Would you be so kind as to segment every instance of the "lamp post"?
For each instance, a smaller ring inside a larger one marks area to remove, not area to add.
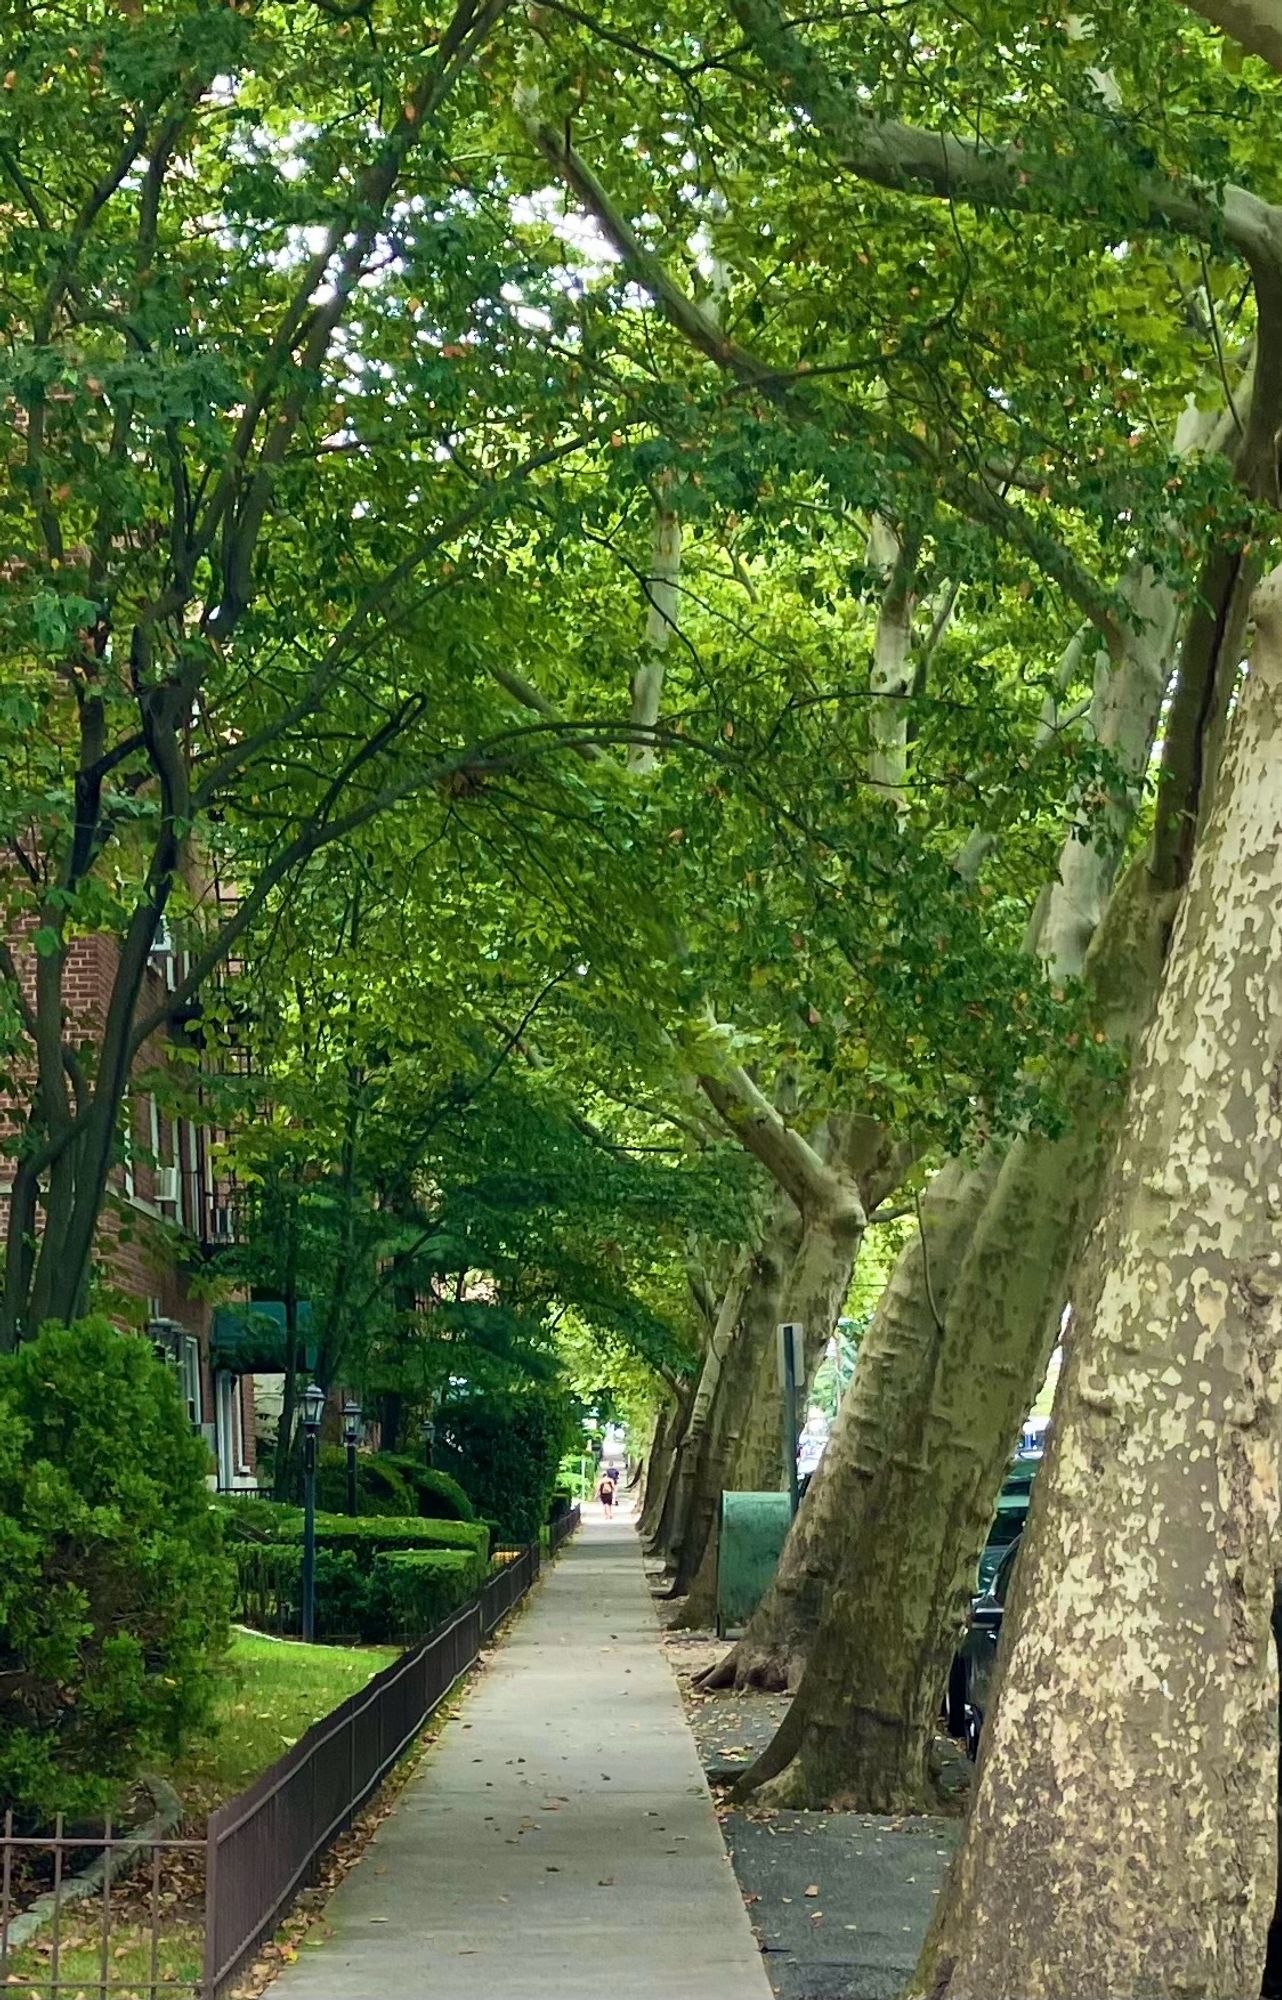
[[[326,1403],[325,1392],[312,1382],[302,1395],[304,1438],[304,1537],[302,1583],[302,1637],[305,1642],[313,1642],[315,1634],[315,1501],[317,1442]]]
[[[433,1464],[433,1452],[436,1430],[434,1421],[430,1416],[423,1419],[419,1428],[419,1434],[423,1447],[425,1467],[431,1468]]]
[[[343,1441],[346,1447],[347,1499],[347,1513],[354,1518],[358,1514],[357,1448],[360,1440],[362,1409],[359,1401],[350,1398],[343,1406]]]

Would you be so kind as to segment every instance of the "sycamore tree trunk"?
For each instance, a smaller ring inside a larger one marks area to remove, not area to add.
[[[1185,2000],[1235,2000],[1257,1991],[1275,1885],[1276,1701],[1270,1639],[1282,1373],[1282,840],[1282,569],[1256,593],[1257,632],[1219,785],[1175,931],[1165,989],[1131,1092],[1125,1137],[1077,1289],[1077,1322],[1011,1614],[1006,1660],[967,1837],[919,1973],[919,1990],[942,2000],[1137,2000],[1177,1993]]]
[[[770,1206],[754,1248],[743,1253],[721,1305],[686,1432],[681,1443],[664,1532],[668,1547],[672,1596],[685,1596],[698,1571],[718,1512],[723,1475],[738,1432],[746,1420],[756,1349],[773,1338],[790,1270],[801,1240],[801,1219],[789,1199],[778,1195]]]
[[[642,1502],[635,1527],[647,1548],[651,1549],[676,1459],[676,1447],[686,1427],[692,1393],[683,1383],[658,1412],[653,1438],[646,1456]]]
[[[706,1428],[694,1473],[690,1504],[683,1518],[674,1592],[687,1598],[676,1621],[690,1630],[713,1624],[721,1497],[725,1490],[780,1490],[786,1482],[783,1436],[783,1402],[776,1361],[776,1327],[786,1319],[804,1326],[807,1383],[812,1378],[843,1308],[870,1211],[897,1185],[908,1165],[910,1150],[869,1117],[853,1114],[828,1120],[812,1142],[803,1141],[807,1157],[804,1177],[784,1176],[794,1191],[776,1195],[762,1243],[737,1303],[737,1315],[718,1378],[718,1403]],[[777,1130],[753,1139],[778,1165]]]
[[[1108,1155],[1099,1128],[1108,1096],[1086,1078],[1075,1103],[1070,1131],[1058,1145],[1021,1137],[1001,1166],[990,1148],[986,1183],[970,1190],[971,1241],[952,1239],[929,1295],[925,1262],[904,1263],[892,1282],[891,1303],[902,1324],[939,1328],[941,1370],[960,1370],[956,1390],[919,1370],[911,1342],[899,1342],[882,1372],[881,1390],[895,1425],[903,1398],[915,1394],[915,1434],[923,1441],[895,1514],[918,1538],[914,1587],[896,1577],[889,1594],[903,1615],[861,1624],[859,1606],[828,1587],[836,1576],[873,1577],[884,1559],[881,1514],[846,1497],[802,1520],[746,1639],[715,1676],[721,1682],[798,1685],[805,1660],[824,1632],[825,1662],[748,1783],[763,1783],[805,1750],[788,1783],[798,1795],[823,1800],[847,1784],[869,1784],[875,1797],[931,1803],[922,1790],[937,1691],[1009,1450],[1038,1382],[1063,1300],[1067,1269],[1089,1221]],[[1095,839],[1069,839],[1033,920],[1027,946],[1057,978],[1080,976],[1106,906],[1116,857],[1148,759],[1176,636],[1175,600],[1148,569],[1138,567],[1122,583],[1132,614],[1118,659],[1099,657],[1089,726],[1115,757],[1120,781]],[[1170,882],[1133,871],[1124,899],[1115,899],[1089,971],[1099,1018],[1114,1039],[1129,1043],[1144,1025],[1160,973]],[[1207,600],[1223,614],[1185,634],[1180,681],[1187,696],[1214,686],[1220,657],[1237,657],[1237,586],[1208,575]],[[863,1655],[881,1649],[868,1681],[880,1691],[845,1723],[855,1623]],[[1177,453],[1217,444],[1196,412],[1187,412],[1176,432]],[[824,1488],[834,1494],[849,1435],[840,1423],[825,1456]],[[1178,767],[1183,735],[1172,720],[1166,747]],[[1196,796],[1164,773],[1164,793]]]
[[[676,1442],[672,1468],[664,1490],[653,1537],[653,1552],[675,1580],[698,1490],[701,1464],[709,1447],[708,1440],[720,1423],[720,1408],[734,1371],[734,1350],[741,1333],[741,1313],[758,1261],[768,1268],[775,1259],[774,1232],[789,1219],[788,1207],[780,1202],[763,1220],[754,1243],[740,1252],[728,1275],[708,1337],[699,1374]]]
[[[799,1320],[806,1330],[806,1375],[809,1382],[844,1306],[864,1229],[862,1203],[797,1223],[794,1251],[785,1269],[770,1274],[772,1282],[753,1285],[746,1299],[737,1364],[730,1377],[714,1445],[703,1462],[698,1512],[691,1518],[685,1550],[689,1580],[678,1624],[687,1629],[703,1630],[714,1624],[721,1496],[724,1491],[781,1490],[786,1482],[782,1396],[777,1383],[776,1327],[783,1320]]]
[[[776,1805],[853,1804],[865,1811],[923,1810],[934,1802],[928,1762],[943,1687],[998,1489],[1019,1425],[1044,1375],[1064,1304],[1072,1258],[1093,1218],[1114,1142],[1117,1086],[1102,1078],[1078,1085],[1068,1127],[1057,1139],[1022,1134],[1007,1150],[980,1210],[927,1351],[909,1386],[902,1364],[897,1371],[902,1429],[891,1430],[859,1504],[845,1512],[839,1538],[837,1581],[813,1638],[795,1700],[776,1738],[745,1782]],[[1088,960],[1088,984],[1098,997],[1097,1021],[1113,1044],[1127,1044],[1147,1021],[1161,975],[1167,898],[1154,893],[1142,858],[1116,893]]]
[[[838,1576],[847,1531],[875,1491],[884,1462],[898,1453],[915,1460],[923,1382],[930,1374],[939,1333],[938,1315],[945,1311],[968,1244],[993,1183],[997,1162],[988,1156],[976,1168],[953,1160],[935,1177],[922,1199],[920,1232],[900,1256],[861,1344],[852,1380],[841,1402],[833,1432],[786,1544],[775,1579],[737,1646],[703,1681],[704,1687],[747,1686],[778,1690],[797,1683],[827,1598]]]

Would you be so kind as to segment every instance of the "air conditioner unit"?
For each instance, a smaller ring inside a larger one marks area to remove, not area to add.
[[[180,1172],[177,1166],[159,1166],[155,1171],[155,1199],[158,1204],[174,1205],[178,1202],[180,1195]]]

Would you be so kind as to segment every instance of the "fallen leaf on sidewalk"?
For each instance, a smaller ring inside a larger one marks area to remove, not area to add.
[[[816,1898],[820,1893],[819,1885],[809,1885],[804,1892],[805,1896],[809,1898]]]

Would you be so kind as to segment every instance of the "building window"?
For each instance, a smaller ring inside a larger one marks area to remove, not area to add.
[[[203,1420],[203,1391],[200,1349],[198,1340],[191,1336],[183,1336],[181,1363],[182,1388],[190,1421],[194,1429],[199,1429]]]
[[[238,1478],[247,1477],[248,1467],[245,1461],[244,1423],[241,1378],[227,1371],[219,1371],[216,1377],[216,1437],[219,1486],[225,1490],[234,1487]]]

